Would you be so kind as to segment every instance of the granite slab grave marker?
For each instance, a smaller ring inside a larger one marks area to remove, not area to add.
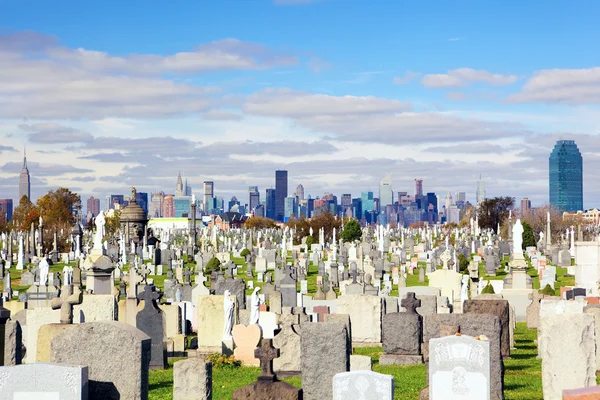
[[[333,400],[394,400],[394,377],[390,375],[386,375],[370,371],[353,371],[336,374],[333,379]]]
[[[144,308],[138,312],[136,316],[136,327],[149,336],[152,340],[151,351],[150,369],[164,369],[167,365],[167,353],[165,337],[166,323],[164,312],[157,306],[157,300],[161,298],[161,294],[156,292],[154,286],[145,285],[143,290],[138,296],[139,299],[144,301]]]
[[[0,367],[0,399],[13,400],[88,400],[88,366],[73,366],[51,363],[35,363],[6,367]]]

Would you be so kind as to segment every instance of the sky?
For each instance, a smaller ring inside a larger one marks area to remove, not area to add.
[[[486,182],[487,196],[529,197],[535,206],[548,203],[548,157],[557,139],[575,140],[584,158],[584,208],[599,207],[600,127],[600,30],[597,26],[600,1],[516,1],[288,0],[104,1],[100,2],[0,0],[0,198],[18,198],[18,175],[26,146],[33,200],[58,187],[67,187],[86,198],[129,193],[132,185],[142,192],[174,192],[179,170],[199,196],[205,180],[215,181],[215,195],[248,202],[247,186],[258,186],[261,193],[275,185],[275,169],[288,169],[290,194],[300,183],[313,198],[326,192],[359,196],[361,191],[378,191],[379,181],[391,172],[394,191],[414,192],[414,179],[422,178],[424,190],[442,195],[464,190],[473,203],[479,176]]]

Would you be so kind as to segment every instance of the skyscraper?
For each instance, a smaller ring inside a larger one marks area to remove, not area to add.
[[[276,194],[276,190],[271,188],[272,189],[266,189],[266,198],[265,203],[266,211],[266,217],[271,219],[275,219],[275,210]]]
[[[87,200],[87,213],[92,215],[94,217],[98,216],[100,209],[100,199],[97,199],[92,196]]]
[[[11,199],[0,199],[0,214],[2,214],[6,219],[6,221],[10,221],[12,220],[13,210],[13,200]]]
[[[20,172],[19,179],[19,196],[18,203],[21,199],[25,195],[31,202],[30,191],[30,176],[29,171],[27,165],[26,154],[24,150],[23,166]]]
[[[260,194],[258,190],[258,186],[250,186],[248,190],[249,194],[248,207],[249,205],[249,212],[253,210],[259,205],[260,205]]]
[[[175,196],[185,196],[185,188],[182,179],[180,171],[179,170],[176,183]]]
[[[521,217],[523,217],[527,215],[531,212],[531,201],[526,197],[522,199],[521,200]]]
[[[550,204],[558,208],[562,211],[575,212],[583,209],[583,166],[581,154],[574,140],[558,140],[549,158],[549,196]]]
[[[424,195],[423,194],[423,179],[420,178],[416,179],[415,180],[415,197]]]
[[[486,196],[486,193],[485,182],[481,179],[481,175],[480,178],[477,183],[476,202],[476,204],[478,204],[485,200]]]
[[[299,200],[303,200],[304,198],[304,188],[302,184],[299,184],[296,189],[296,196]]]
[[[275,220],[280,221],[284,221],[285,207],[285,199],[288,195],[288,171],[284,170],[277,170],[275,177]]]
[[[382,212],[385,210],[385,206],[394,204],[393,203],[392,177],[391,173],[387,175],[380,181],[379,192],[379,197],[380,205]]]
[[[210,213],[211,209],[215,208],[214,207],[214,200],[213,202],[214,194],[214,182],[210,181],[205,181],[204,184],[204,196],[203,200],[204,210],[205,213]]]

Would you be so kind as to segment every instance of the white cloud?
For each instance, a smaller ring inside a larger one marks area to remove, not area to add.
[[[315,117],[320,116],[369,114],[387,112],[399,112],[411,109],[410,104],[391,99],[386,99],[369,96],[335,96],[320,94],[313,94],[286,89],[267,89],[249,96],[244,105],[244,110],[249,113],[260,115],[295,117]]]
[[[461,68],[452,70],[445,74],[431,74],[425,75],[422,79],[422,84],[427,87],[434,88],[452,88],[466,86],[475,83],[482,83],[492,85],[508,85],[517,81],[517,76],[511,75],[496,74],[483,70],[477,70],[469,68]]]
[[[403,85],[401,84],[406,84],[412,81],[420,76],[422,74],[409,71],[408,71],[402,76],[394,77],[393,82],[394,84]]]
[[[507,101],[514,102],[533,102],[557,104],[596,104],[600,103],[600,67],[584,69],[556,69],[542,70],[535,73],[525,84],[520,92],[509,97]]]

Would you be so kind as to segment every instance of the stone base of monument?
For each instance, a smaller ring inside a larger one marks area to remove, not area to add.
[[[419,395],[419,400],[429,400],[429,387],[425,387],[427,388],[422,389]]]
[[[297,400],[302,398],[302,391],[286,382],[279,381],[271,382],[261,382],[259,379],[258,381],[244,387],[237,389],[233,392],[232,399],[237,400],[245,399],[252,400]]]
[[[424,360],[422,355],[407,355],[385,354],[380,355],[379,365],[408,365],[423,364]]]

